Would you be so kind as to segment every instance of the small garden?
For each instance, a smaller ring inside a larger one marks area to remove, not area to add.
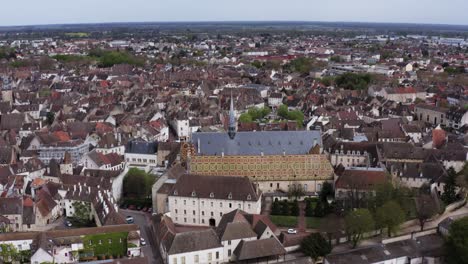
[[[89,235],[84,237],[83,241],[84,249],[79,252],[80,261],[96,260],[119,258],[126,255],[127,249],[127,242],[128,232],[118,232],[120,233],[101,234]]]

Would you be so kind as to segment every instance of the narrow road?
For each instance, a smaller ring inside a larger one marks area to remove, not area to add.
[[[134,223],[140,227],[140,235],[144,238],[146,242],[146,246],[142,246],[142,255],[148,257],[149,263],[159,264],[163,263],[160,255],[159,250],[153,239],[153,236],[151,227],[150,214],[138,211],[120,209],[119,211],[124,217],[128,216],[132,216],[134,219]]]

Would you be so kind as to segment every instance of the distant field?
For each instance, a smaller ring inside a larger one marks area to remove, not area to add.
[[[72,37],[76,37],[81,38],[90,36],[89,35],[89,33],[81,32],[73,32],[69,33],[65,33],[66,36]]]

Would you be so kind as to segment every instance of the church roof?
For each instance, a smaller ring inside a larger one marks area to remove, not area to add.
[[[227,133],[209,132],[200,132],[192,134],[192,141],[198,154],[196,155],[221,156],[223,152],[225,155],[231,156],[238,155],[268,155],[283,155],[284,151],[286,155],[301,155],[308,154],[311,149],[317,144],[322,145],[321,136],[320,131],[310,130],[312,131],[268,131],[246,132],[237,132],[232,140]]]

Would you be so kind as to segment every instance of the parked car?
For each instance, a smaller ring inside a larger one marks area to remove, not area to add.
[[[142,246],[146,246],[146,242],[144,238],[140,238],[140,245]]]
[[[289,234],[297,234],[297,230],[293,229],[288,229],[287,232]]]
[[[65,223],[66,226],[68,227],[72,227],[72,225],[71,221],[68,221],[68,219]]]
[[[136,206],[134,205],[129,205],[128,208],[130,210],[136,210]]]
[[[148,209],[149,208],[145,207],[140,211],[146,212]]]
[[[127,223],[132,224],[130,223],[134,223],[134,218],[131,216],[127,216],[126,219]]]

